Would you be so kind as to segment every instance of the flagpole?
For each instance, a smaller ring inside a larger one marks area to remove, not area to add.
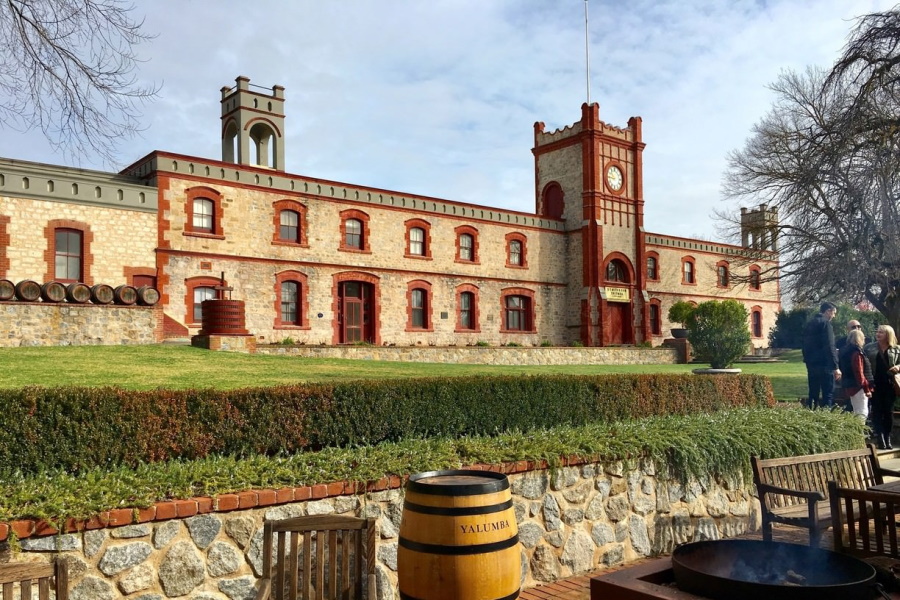
[[[587,100],[587,104],[590,105],[590,66],[589,43],[588,11],[588,0],[584,0],[585,28],[585,45],[586,67],[586,80]]]

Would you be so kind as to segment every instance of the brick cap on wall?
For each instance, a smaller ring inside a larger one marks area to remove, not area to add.
[[[346,495],[382,491],[402,488],[408,476],[389,475],[375,481],[365,482],[342,481],[308,486],[253,490],[218,495],[214,497],[196,497],[188,499],[161,501],[146,508],[125,508],[106,511],[85,520],[67,519],[61,532],[53,524],[41,519],[26,519],[0,523],[0,542],[8,540],[11,532],[18,539],[70,533],[195,516],[195,515],[255,508]],[[523,460],[519,461],[491,464],[478,463],[462,467],[466,469],[496,472],[509,475],[550,468],[547,460]],[[596,462],[596,457],[569,456],[561,458],[559,466],[576,466]]]

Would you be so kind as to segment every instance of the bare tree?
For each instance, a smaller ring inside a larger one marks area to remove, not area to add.
[[[784,72],[771,87],[777,98],[770,112],[755,126],[744,148],[731,153],[723,187],[727,199],[764,204],[778,209],[780,220],[777,230],[781,270],[772,269],[764,276],[782,281],[782,289],[793,293],[797,300],[817,301],[828,297],[855,301],[867,299],[895,326],[900,325],[900,215],[897,208],[900,195],[900,54],[900,12],[896,10],[861,18],[841,59],[829,73],[809,67],[805,73]]]
[[[55,149],[70,157],[100,155],[107,164],[115,164],[116,145],[140,130],[140,105],[155,95],[156,87],[139,85],[135,75],[137,59],[134,48],[151,37],[141,32],[143,22],[132,20],[133,5],[117,0],[0,0],[0,126],[26,130],[39,127]]]

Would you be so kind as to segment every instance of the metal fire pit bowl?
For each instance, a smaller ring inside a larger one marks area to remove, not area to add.
[[[676,583],[681,590],[716,600],[870,600],[883,597],[876,585],[876,573],[872,566],[856,558],[817,548],[785,543],[750,540],[718,540],[684,544],[675,549],[672,556],[672,565]]]

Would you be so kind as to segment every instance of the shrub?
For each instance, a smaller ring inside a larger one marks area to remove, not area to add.
[[[677,301],[670,307],[667,315],[670,322],[681,324],[683,328],[687,326],[688,320],[696,308],[694,305],[686,301]]]
[[[540,343],[540,347],[551,347],[554,345],[548,340],[542,340]]]
[[[746,353],[751,343],[751,336],[748,326],[749,313],[743,304],[733,300],[703,302],[696,307],[688,318],[688,338],[696,355],[700,360],[709,362],[712,368],[726,368]]]
[[[474,345],[477,347],[487,347],[491,345],[487,342],[482,340],[478,340]]]
[[[584,347],[584,343],[583,342],[579,340],[576,340],[571,343],[571,347]]]

